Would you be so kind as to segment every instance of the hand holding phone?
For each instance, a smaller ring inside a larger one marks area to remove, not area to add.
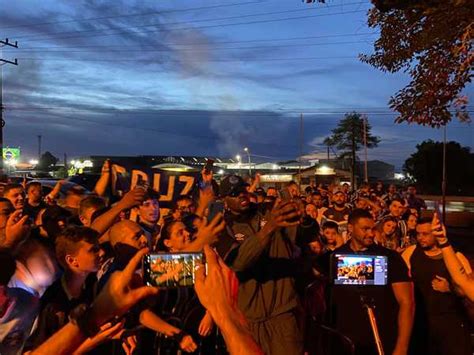
[[[195,271],[197,267],[203,263],[204,258],[202,253],[155,253],[146,255],[143,259],[143,273],[144,283],[149,286],[155,286],[167,288],[188,287],[194,286],[195,280]]]

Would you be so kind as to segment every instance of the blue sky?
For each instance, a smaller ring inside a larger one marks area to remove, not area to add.
[[[393,124],[394,115],[387,107],[389,97],[408,82],[403,73],[385,74],[357,60],[358,53],[370,53],[376,34],[366,26],[366,12],[371,6],[368,1],[335,0],[324,4],[305,4],[299,0],[143,1],[11,1],[0,0],[0,37],[19,41],[19,49],[3,48],[3,58],[19,58],[19,66],[4,65],[4,103],[6,110],[5,145],[22,147],[25,156],[35,156],[37,149],[37,135],[43,135],[43,148],[61,157],[65,152],[71,157],[94,154],[109,155],[164,154],[233,156],[246,145],[255,156],[265,156],[269,160],[291,159],[299,154],[299,114],[304,113],[304,153],[326,151],[321,143],[345,112],[356,111],[367,114],[374,133],[382,139],[379,147],[369,151],[369,158],[384,160],[399,167],[423,139],[441,140],[442,132],[431,128]],[[454,121],[448,128],[448,138],[472,147],[474,143],[474,128]],[[472,86],[465,90],[472,97]]]

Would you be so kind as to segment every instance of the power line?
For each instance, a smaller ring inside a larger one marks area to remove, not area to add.
[[[248,59],[250,58],[230,59],[207,59],[206,62],[243,62],[241,61],[250,62],[259,62],[263,61],[267,62],[278,61],[294,61],[317,60],[347,59],[358,59],[354,56],[329,56],[327,57],[308,57],[286,58],[256,58]],[[135,62],[138,60],[143,63],[151,63],[160,64],[157,60],[135,59],[70,59],[62,58],[64,59],[54,58],[45,58],[23,57],[17,58],[22,60],[37,61],[65,61],[69,62],[73,61],[86,62]]]
[[[263,16],[267,16],[291,13],[302,12],[306,12],[317,9],[319,8],[307,8],[303,9],[289,10],[270,12],[266,12],[256,13],[241,15],[230,16],[218,18],[213,18],[190,20],[174,22],[161,23],[145,24],[147,25],[130,26],[124,27],[132,29],[151,27],[172,25],[176,25],[205,22],[232,20],[253,17]],[[66,31],[58,32],[50,34],[46,39],[51,37],[51,34],[55,38],[54,35],[62,35],[75,34],[90,33],[107,31],[114,29],[106,28],[100,29],[93,29],[77,31]],[[27,36],[19,36],[18,38],[25,40],[43,38],[42,35],[31,36],[25,35]],[[339,5],[329,5],[324,8],[339,7]],[[332,15],[330,14],[320,14],[319,16]],[[361,2],[351,3],[354,4],[361,4]],[[365,10],[357,10],[359,13]]]
[[[225,24],[221,24],[200,26],[190,27],[176,28],[166,29],[168,30],[179,31],[183,31],[201,29],[224,27],[244,25],[248,25],[284,21],[299,20],[303,19],[320,17],[327,16],[333,16],[351,14],[356,13],[365,12],[365,10],[357,10],[353,11],[348,11],[335,13],[311,15],[292,17],[276,19],[258,20],[244,22],[240,22]],[[113,36],[123,34],[130,34],[130,30],[126,31],[122,31],[113,33],[103,34],[95,34],[87,35],[86,38],[94,37],[98,37]],[[57,37],[53,37],[31,38],[25,38],[26,42],[29,39],[39,40],[60,39],[64,39],[81,38],[85,36],[79,35],[77,36]],[[135,34],[143,34],[159,32],[164,29],[157,29],[159,30],[138,31],[132,32]],[[164,23],[160,25],[167,25],[167,23]]]
[[[340,37],[363,36],[378,35],[378,32],[368,32],[366,33],[353,33],[329,35],[312,36],[277,38],[244,40],[236,41],[215,41],[211,43],[212,46],[224,44],[249,43],[263,42],[303,40],[314,39]],[[53,46],[31,47],[23,47],[18,50],[29,50],[33,49],[37,50],[50,49],[77,48],[95,48],[99,49],[118,48],[127,48],[131,49],[136,48],[141,49],[145,47],[156,47],[153,45],[139,45],[135,46],[125,45],[73,45],[71,46],[67,45],[65,46]],[[195,42],[191,43],[163,43],[167,45],[186,46],[209,46],[210,42]]]
[[[366,41],[346,41],[342,42],[316,43],[293,44],[264,46],[231,47],[212,48],[212,51],[229,50],[265,49],[276,48],[307,47],[318,46],[335,45],[358,44],[362,43],[366,43]],[[194,52],[211,51],[207,48],[199,49],[192,48],[186,49],[144,49],[137,51],[141,53],[152,52],[156,53],[165,52],[163,53],[172,52]],[[56,53],[76,53],[95,52],[95,50],[62,50],[56,51],[47,50],[45,51],[41,51],[41,53],[53,54]],[[122,49],[120,50],[107,50],[106,52],[114,53],[125,52],[130,52],[130,49]],[[23,50],[22,52],[32,53],[34,54],[37,50]]]
[[[50,25],[68,23],[80,22],[84,22],[116,18],[135,17],[149,16],[154,15],[167,13],[192,11],[205,10],[209,9],[227,7],[240,6],[252,4],[256,4],[266,2],[269,0],[261,0],[259,1],[251,1],[242,3],[236,3],[215,5],[199,7],[170,10],[165,10],[153,12],[149,12],[132,14],[116,15],[82,19],[77,19],[58,21],[51,22],[33,23],[24,24],[9,26],[0,27],[0,29],[7,29],[23,27],[36,27],[46,25]]]

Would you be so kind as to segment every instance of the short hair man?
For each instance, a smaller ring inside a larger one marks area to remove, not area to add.
[[[85,227],[91,227],[92,223],[92,217],[95,212],[102,209],[106,208],[105,201],[101,197],[92,195],[84,198],[80,201],[78,213],[79,219]]]
[[[160,219],[160,206],[159,202],[160,194],[152,189],[148,189],[143,199],[143,202],[137,207],[140,227],[141,226],[146,233],[150,246],[155,246],[159,235],[161,227],[158,223]]]
[[[138,250],[148,247],[148,241],[142,228],[136,223],[129,220],[123,220],[113,225],[110,231],[110,242],[114,250],[115,256],[111,263],[108,263],[108,268],[103,274],[98,283],[98,290],[100,291],[113,273],[116,271],[123,270],[130,260]],[[177,340],[180,348],[188,352],[192,352],[197,348],[191,336],[187,335],[180,336],[181,330],[167,323],[151,311],[148,305],[143,304],[139,307],[135,307],[128,315],[130,316],[129,320],[136,325],[140,324],[154,331],[162,333],[170,337],[177,336]]]
[[[361,301],[361,295],[373,302],[379,331],[385,353],[389,354],[407,353],[413,321],[414,304],[413,299],[413,285],[409,277],[408,270],[400,255],[394,251],[385,248],[374,243],[374,221],[370,213],[365,210],[355,209],[349,217],[348,229],[352,237],[346,244],[334,250],[333,255],[338,254],[378,255],[388,257],[388,271],[387,284],[383,286],[369,286],[362,288],[352,285],[333,285],[331,303],[334,311],[332,320],[336,329],[353,340],[356,346],[356,353],[367,355],[377,353],[372,331],[367,315],[367,311]],[[398,325],[394,330],[394,324]]]
[[[25,213],[29,216],[35,220],[40,211],[44,208],[46,208],[46,205],[43,199],[42,184],[39,182],[34,181],[27,184],[26,188],[26,192],[27,198],[24,208]]]
[[[416,228],[417,236],[417,245],[409,246],[402,256],[410,270],[415,287],[416,305],[416,318],[414,332],[412,339],[412,353],[424,353],[444,355],[467,355],[472,353],[467,315],[462,304],[464,294],[452,281],[451,276],[447,269],[442,256],[442,251],[439,247],[436,238],[432,232],[432,220],[428,218],[421,218]],[[466,258],[459,251],[456,256],[468,275],[472,274],[472,270]]]
[[[11,201],[11,202],[16,210],[22,210],[25,206],[25,192],[23,186],[19,184],[9,184],[4,187],[4,189],[3,196]]]
[[[244,182],[240,176],[230,175],[223,179],[220,186],[220,194],[224,200],[227,209],[225,215],[227,226],[225,235],[220,238],[218,244],[230,241],[230,250],[216,246],[222,255],[227,256],[226,261],[238,274],[240,281],[238,299],[238,306],[247,318],[250,330],[255,339],[260,345],[265,353],[272,354],[302,354],[303,346],[301,337],[294,312],[298,304],[294,281],[294,276],[287,273],[278,273],[285,268],[285,264],[292,265],[296,229],[288,228],[283,228],[283,224],[290,227],[292,218],[299,220],[299,213],[297,205],[292,202],[276,205],[271,212],[259,210],[257,206],[251,204]],[[293,238],[288,237],[289,233],[295,233]],[[278,261],[278,267],[274,264]]]
[[[38,326],[32,337],[32,344],[33,348],[40,345],[68,322],[68,317],[71,311],[81,303],[91,304],[93,300],[93,286],[96,280],[95,275],[99,268],[101,260],[98,240],[99,236],[97,232],[91,228],[80,226],[70,226],[60,233],[55,240],[55,248],[57,260],[64,270],[62,277],[53,283],[46,291],[41,300],[41,309],[38,321]]]
[[[333,190],[332,199],[332,206],[324,211],[322,220],[323,224],[327,221],[332,221],[338,224],[340,233],[344,238],[347,233],[347,224],[350,212],[350,208],[346,205],[347,199],[346,195],[341,187],[337,187]]]
[[[416,187],[413,185],[409,185],[407,189],[407,194],[406,198],[408,207],[410,209],[416,209],[419,215],[422,209],[426,210],[427,208],[425,201],[421,198],[420,198],[416,195],[417,193]]]

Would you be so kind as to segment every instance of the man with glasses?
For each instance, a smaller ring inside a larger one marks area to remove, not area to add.
[[[238,305],[248,321],[249,327],[254,338],[266,354],[303,354],[302,337],[298,327],[295,315],[297,304],[297,297],[294,285],[294,265],[292,261],[296,228],[291,228],[299,223],[300,213],[295,202],[277,203],[271,211],[250,203],[245,183],[240,176],[231,175],[223,179],[220,188],[220,194],[225,205],[226,235],[221,237],[218,244],[228,243],[229,247],[224,252],[218,245],[218,249],[226,257],[226,261],[237,274],[239,281]]]

